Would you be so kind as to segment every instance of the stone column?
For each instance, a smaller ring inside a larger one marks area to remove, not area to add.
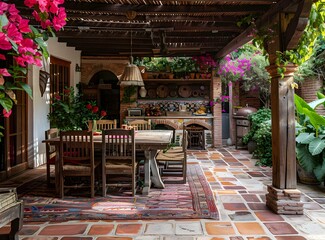
[[[271,76],[271,96],[272,118],[272,166],[272,186],[268,186],[268,192],[266,196],[266,205],[273,211],[279,214],[303,214],[303,205],[300,201],[300,191],[296,189],[296,169],[295,138],[295,116],[293,74],[296,68],[294,65],[285,66],[286,70],[283,78],[278,74],[276,65],[270,65],[267,69]]]

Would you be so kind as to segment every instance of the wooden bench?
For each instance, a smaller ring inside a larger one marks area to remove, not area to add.
[[[0,239],[9,240],[18,240],[18,233],[21,228],[22,228],[23,222],[23,202],[18,200],[17,194],[15,188],[0,188],[0,228],[9,224],[10,222],[11,227],[10,232],[9,232],[5,234],[0,234]]]

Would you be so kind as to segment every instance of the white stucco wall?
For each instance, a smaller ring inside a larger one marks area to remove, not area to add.
[[[29,100],[28,109],[28,141],[29,145],[28,150],[28,159],[29,167],[34,168],[40,165],[45,163],[45,144],[41,142],[44,138],[44,133],[49,127],[49,122],[47,119],[47,115],[49,111],[49,84],[42,98],[39,87],[39,72],[40,68],[33,66],[30,69],[28,79],[29,79],[29,83],[33,90],[33,100]],[[66,61],[71,62],[70,73],[70,80],[71,86],[76,86],[76,84],[80,82],[80,73],[75,71],[76,64],[80,65],[81,56],[81,52],[76,50],[72,47],[67,47],[65,43],[59,43],[56,38],[50,38],[48,41],[48,50],[50,55]],[[45,70],[49,72],[49,65],[45,66]]]

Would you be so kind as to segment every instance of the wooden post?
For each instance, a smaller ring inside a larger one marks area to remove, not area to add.
[[[267,68],[271,76],[271,93],[272,121],[272,169],[273,167],[272,176],[272,183],[274,187],[284,189],[291,189],[296,188],[296,165],[295,142],[295,125],[294,94],[294,90],[292,86],[293,82],[293,74],[296,68],[293,64],[285,67],[286,69],[284,79],[277,72],[277,65],[273,65]]]

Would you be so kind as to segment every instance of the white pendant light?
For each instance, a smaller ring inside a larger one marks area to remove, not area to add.
[[[133,64],[132,47],[132,29],[131,32],[131,52],[130,63],[126,66],[122,75],[119,80],[118,85],[123,86],[144,86],[144,84],[141,73],[138,67],[139,66],[137,66]],[[133,20],[136,16],[136,12],[132,11],[131,12],[127,12],[126,15],[129,20]]]

